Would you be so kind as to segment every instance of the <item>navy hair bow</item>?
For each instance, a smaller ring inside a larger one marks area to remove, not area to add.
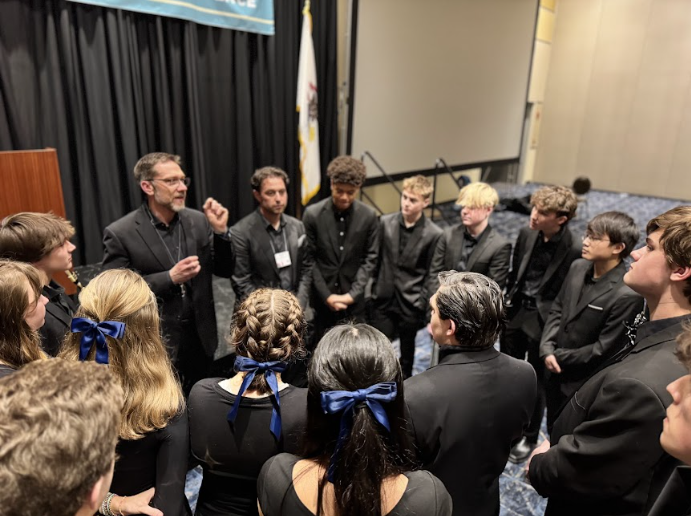
[[[97,323],[90,319],[86,318],[74,318],[71,323],[71,331],[74,333],[82,333],[80,344],[80,352],[79,359],[82,361],[86,360],[95,340],[96,342],[96,363],[108,364],[108,349],[105,336],[107,335],[116,339],[120,339],[124,335],[125,323],[113,321],[104,321]]]
[[[342,412],[341,421],[338,439],[328,470],[328,481],[333,483],[335,467],[340,451],[351,428],[355,406],[360,403],[365,402],[378,422],[390,432],[389,422],[384,408],[381,403],[387,403],[393,401],[397,395],[397,385],[393,382],[384,382],[373,385],[369,388],[352,391],[325,391],[321,393],[321,406],[325,413],[334,414]]]
[[[247,372],[244,378],[232,408],[227,416],[227,420],[231,422],[235,421],[240,405],[241,398],[254,378],[257,372],[263,373],[274,395],[272,399],[273,408],[270,426],[270,430],[277,440],[281,437],[281,424],[279,392],[277,379],[274,373],[281,373],[286,369],[287,364],[279,361],[263,362],[258,362],[247,357],[237,356],[234,367],[236,371]]]

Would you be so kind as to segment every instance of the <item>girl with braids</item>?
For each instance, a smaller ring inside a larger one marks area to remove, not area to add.
[[[7,376],[27,363],[46,357],[41,349],[38,331],[44,324],[47,298],[41,294],[42,285],[38,271],[29,264],[2,259],[0,263],[0,377]]]
[[[303,335],[305,328],[304,316],[297,298],[287,291],[270,289],[257,289],[246,298],[235,313],[231,338],[236,354],[235,370],[239,372],[230,379],[213,378],[202,380],[193,387],[189,400],[190,433],[192,456],[203,465],[204,473],[195,514],[205,516],[228,515],[257,515],[257,478],[263,464],[269,458],[282,451],[294,453],[299,450],[306,423],[306,390],[282,382],[281,375],[288,363],[304,355]]]
[[[258,482],[258,500],[261,513],[267,516],[310,515],[341,516],[406,516],[410,515],[449,516],[452,510],[451,498],[442,483],[428,471],[414,471],[414,454],[405,421],[402,372],[387,336],[365,324],[336,326],[327,332],[316,349],[309,368],[308,407],[308,421],[303,458],[285,453],[273,457],[263,466]]]
[[[75,360],[92,360],[106,365],[120,383],[125,395],[113,481],[99,512],[107,516],[136,514],[176,516],[190,514],[184,491],[189,445],[188,424],[184,398],[161,337],[159,315],[156,297],[142,277],[131,270],[115,269],[98,274],[80,293],[80,305],[59,353],[60,358]]]

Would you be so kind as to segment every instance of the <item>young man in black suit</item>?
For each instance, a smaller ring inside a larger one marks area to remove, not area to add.
[[[626,269],[625,259],[635,247],[639,237],[639,231],[633,219],[624,213],[613,211],[598,215],[589,222],[583,241],[582,258],[574,261],[559,293],[553,304],[543,332],[540,347],[540,356],[549,372],[546,384],[547,418],[547,428],[550,433],[558,410],[602,363],[625,343],[624,336],[637,315],[643,310],[643,298],[624,284],[623,279]]]
[[[535,370],[538,383],[536,401],[532,417],[523,439],[514,446],[509,457],[510,462],[518,463],[526,460],[536,445],[545,408],[544,375],[544,363],[539,357],[539,346],[543,327],[552,304],[558,293],[573,261],[581,255],[581,246],[572,235],[568,227],[568,221],[574,217],[577,209],[577,199],[572,190],[559,186],[545,186],[536,191],[531,198],[532,209],[530,217],[530,225],[520,231],[513,253],[512,267],[508,280],[506,298],[508,325],[501,339],[501,350],[515,358],[528,360]]]
[[[70,241],[75,232],[69,221],[51,213],[22,212],[6,217],[0,224],[0,257],[30,263],[38,270],[44,283],[42,293],[47,299],[45,323],[40,330],[42,348],[51,356],[55,356],[59,350],[65,334],[69,331],[72,317],[77,308],[77,304],[53,278],[56,273],[72,269],[72,252],[77,248]]]
[[[365,313],[364,291],[376,267],[380,243],[379,219],[373,209],[355,199],[367,175],[363,162],[349,156],[338,156],[328,165],[327,174],[331,181],[331,197],[306,208],[303,218],[310,250],[315,258],[312,272],[311,305],[316,313],[312,341],[315,346],[326,330],[341,321],[348,319],[364,323]]]
[[[555,421],[550,444],[547,440],[535,451],[527,468],[530,481],[539,494],[549,498],[546,515],[621,515],[646,514],[679,462],[662,450],[659,439],[667,408],[672,399],[665,387],[688,372],[675,356],[676,339],[691,320],[691,206],[680,206],[652,219],[648,224],[645,246],[632,252],[633,262],[623,281],[646,299],[651,320],[640,325],[628,344],[603,365],[572,397]]]
[[[426,324],[426,314],[430,296],[436,289],[430,267],[433,253],[442,230],[433,222],[425,217],[423,211],[429,204],[433,188],[431,182],[422,175],[404,179],[401,200],[401,211],[382,216],[380,220],[381,246],[378,266],[372,291],[373,305],[372,324],[390,339],[400,338],[401,362],[402,372],[406,378],[411,376],[414,362],[416,333]]]
[[[504,307],[502,290],[496,282],[479,273],[450,271],[439,274],[440,286],[430,301],[432,333],[435,341],[442,346],[439,364],[405,381],[405,397],[410,416],[409,420],[422,466],[443,482],[453,498],[453,515],[491,516],[499,514],[499,478],[505,466],[512,443],[519,439],[533,409],[536,386],[535,372],[525,361],[510,357],[494,349],[494,344],[504,325]]]
[[[478,182],[467,185],[460,190],[456,204],[461,206],[461,222],[445,229],[436,247],[431,267],[432,274],[435,279],[439,272],[446,270],[477,272],[483,274],[497,282],[501,288],[504,288],[508,276],[511,256],[511,243],[495,231],[489,223],[490,216],[499,202],[499,197],[495,189],[486,183]]]
[[[162,321],[162,329],[171,359],[181,376],[184,391],[188,394],[195,382],[205,377],[212,362],[218,342],[215,310],[212,287],[212,274],[230,278],[232,267],[231,245],[227,235],[228,210],[209,197],[204,204],[204,213],[184,207],[190,179],[182,172],[180,156],[164,153],[150,153],[141,158],[135,166],[134,175],[147,199],[141,207],[109,225],[104,232],[103,269],[128,268],[136,271],[144,277],[159,301]]]
[[[234,260],[234,267],[232,282],[236,297],[236,306],[250,293],[261,287],[278,288],[291,292],[297,296],[303,308],[308,305],[309,286],[312,263],[310,253],[306,252],[307,244],[303,222],[284,213],[288,201],[287,186],[289,182],[287,174],[281,169],[274,167],[264,167],[255,171],[251,179],[253,194],[259,205],[257,209],[236,223],[231,230]]]

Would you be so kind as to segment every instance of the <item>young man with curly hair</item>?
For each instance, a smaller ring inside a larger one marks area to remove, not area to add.
[[[355,199],[366,178],[366,169],[362,162],[349,156],[338,156],[328,165],[327,174],[330,179],[331,196],[305,209],[303,219],[310,250],[314,257],[314,264],[312,272],[311,305],[316,313],[312,341],[314,346],[327,329],[346,319],[364,323],[365,311],[364,290],[377,265],[380,241],[380,230],[376,212],[370,207]]]

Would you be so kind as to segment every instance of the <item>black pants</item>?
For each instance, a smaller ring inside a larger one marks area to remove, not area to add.
[[[537,380],[537,389],[535,405],[530,422],[524,434],[528,442],[537,443],[546,404],[545,391],[545,368],[544,363],[539,356],[539,348],[541,329],[536,309],[520,308],[511,318],[500,341],[501,351],[508,355],[521,360],[525,360],[527,352],[527,360],[534,368]]]
[[[164,330],[166,345],[172,364],[179,377],[184,395],[187,397],[195,383],[209,376],[213,363],[213,358],[207,355],[199,338],[194,320],[176,320],[171,322],[167,321]]]
[[[424,325],[424,316],[419,314],[413,315],[404,313],[396,307],[378,307],[374,305],[371,316],[371,324],[387,336],[392,341],[398,337],[400,340],[400,349],[401,353],[400,362],[404,378],[412,377],[415,353],[415,342],[417,333]]]

